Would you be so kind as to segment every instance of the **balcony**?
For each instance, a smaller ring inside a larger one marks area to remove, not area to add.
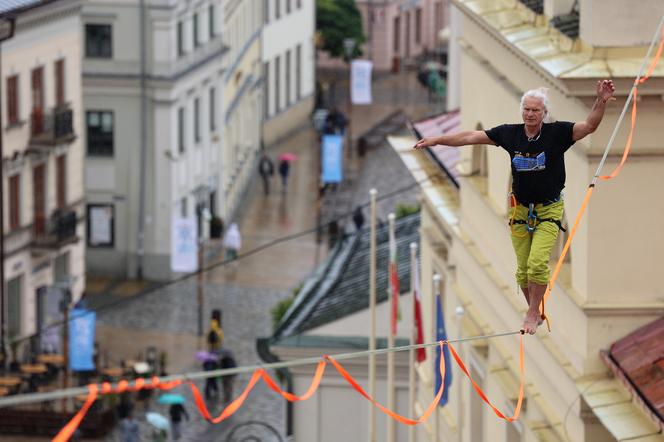
[[[73,110],[66,105],[62,105],[54,108],[49,112],[45,112],[41,109],[37,108],[32,110],[30,121],[30,146],[35,147],[54,146],[58,144],[69,143],[75,139],[75,135],[73,129]]]
[[[66,209],[59,209],[53,212],[49,220],[44,216],[36,215],[34,220],[32,245],[33,249],[56,249],[68,244],[74,243],[78,241],[76,234],[77,222],[77,215],[74,210]]]

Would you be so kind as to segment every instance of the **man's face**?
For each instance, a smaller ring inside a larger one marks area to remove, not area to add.
[[[545,109],[543,104],[541,100],[537,98],[531,97],[526,97],[524,100],[523,110],[522,115],[525,125],[531,128],[535,128],[539,127],[542,122],[545,115]]]

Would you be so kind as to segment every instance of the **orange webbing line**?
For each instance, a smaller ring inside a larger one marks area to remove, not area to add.
[[[72,436],[80,424],[80,423],[87,413],[89,409],[96,400],[98,395],[97,390],[99,389],[95,383],[88,386],[89,392],[86,401],[82,407],[77,413],[60,431],[54,438],[52,442],[68,442]]]
[[[629,155],[632,145],[634,132],[636,123],[637,111],[638,84],[643,84],[649,79],[660,59],[664,48],[664,25],[661,30],[662,34],[657,51],[651,62],[645,75],[634,82],[630,130],[621,160],[621,161],[609,175],[599,176],[599,179],[606,180],[610,180],[618,176]],[[542,300],[540,308],[541,312],[541,317],[546,320],[549,333],[551,330],[549,320],[545,313],[545,303],[557,279],[559,272],[572,240],[575,235],[580,220],[585,210],[594,188],[594,184],[591,184],[588,190],[569,236],[566,242],[563,250],[559,258]]]
[[[510,422],[518,419],[523,401],[525,380],[524,348],[523,332],[520,337],[520,360],[519,364],[520,376],[520,382],[519,395],[513,416],[509,417],[505,415],[493,405],[479,386],[472,378],[469,372],[452,345],[448,343],[451,352],[458,365],[462,371],[468,378],[471,382],[474,388],[482,400],[491,407],[496,415],[500,418]]]
[[[325,360],[321,360],[318,365],[308,391],[303,396],[296,396],[281,389],[273,379],[264,371],[262,374],[263,381],[274,391],[289,401],[294,402],[307,400],[314,394],[318,387],[323,376],[327,363]]]

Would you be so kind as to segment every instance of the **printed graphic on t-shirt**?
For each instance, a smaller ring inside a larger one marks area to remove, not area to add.
[[[528,154],[523,155],[519,152],[515,152],[515,155],[512,161],[516,171],[521,172],[534,171],[538,171],[545,170],[546,158],[544,151],[536,156],[532,157],[528,156]]]

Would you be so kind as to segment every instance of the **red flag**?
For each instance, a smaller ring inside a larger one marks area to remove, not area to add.
[[[419,284],[419,276],[418,263],[416,262],[413,276],[414,280],[413,290],[414,292],[414,321],[416,329],[415,344],[424,344],[421,304],[421,296]],[[416,349],[416,358],[417,362],[422,363],[426,358],[426,353],[425,349],[420,347]]]
[[[397,266],[397,249],[393,225],[389,232],[389,242],[390,260],[388,269],[389,271],[389,279],[392,293],[389,295],[392,296],[391,329],[392,336],[397,334],[397,322],[400,318],[399,309],[399,299],[400,287]]]

